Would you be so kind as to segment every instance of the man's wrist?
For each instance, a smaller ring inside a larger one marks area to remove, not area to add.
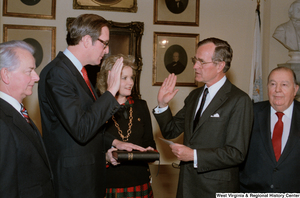
[[[162,113],[168,109],[168,106],[162,108],[158,106],[155,108],[154,109],[154,113],[158,114],[161,113]]]

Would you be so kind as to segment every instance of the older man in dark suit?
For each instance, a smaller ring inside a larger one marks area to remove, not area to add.
[[[299,174],[300,170],[300,119],[300,103],[294,99],[299,87],[297,84],[295,73],[290,68],[278,67],[271,71],[268,78],[268,91],[269,101],[260,102],[254,104],[254,124],[247,158],[241,167],[240,180],[241,192],[276,192],[280,193],[289,192],[300,192],[300,178]]]
[[[217,192],[239,192],[238,165],[244,161],[247,151],[253,118],[251,101],[247,94],[242,91],[235,86],[227,79],[225,74],[230,67],[232,56],[232,50],[229,44],[225,41],[215,38],[208,38],[198,43],[197,55],[193,58],[195,74],[195,79],[199,82],[205,82],[204,86],[194,90],[189,95],[185,100],[183,108],[173,117],[168,105],[169,101],[174,97],[178,90],[174,89],[176,82],[176,77],[173,73],[164,82],[158,93],[158,107],[154,109],[154,113],[164,137],[170,139],[177,137],[184,131],[184,144],[170,144],[173,154],[180,160],[180,173],[177,194],[177,198],[193,198],[198,197],[215,198]]]
[[[50,162],[53,168],[55,188],[56,193],[58,197],[63,198],[69,197],[76,198],[88,197],[89,198],[95,198],[104,197],[105,189],[105,154],[107,150],[113,146],[119,149],[131,151],[133,149],[144,151],[147,150],[136,145],[120,141],[111,135],[105,133],[103,126],[106,121],[111,118],[113,114],[117,112],[120,106],[115,97],[120,85],[120,78],[123,62],[122,58],[118,60],[108,75],[108,83],[107,91],[98,98],[94,89],[91,85],[84,66],[87,65],[99,65],[103,56],[109,52],[109,33],[108,22],[103,18],[94,14],[85,14],[77,17],[71,25],[68,32],[67,38],[68,48],[63,52],[59,52],[56,58],[47,65],[42,71],[40,77],[41,78],[38,89],[39,93],[39,101],[41,112],[43,136],[46,147],[48,150]]]
[[[37,128],[29,116],[22,103],[23,99],[27,96],[32,94],[32,89],[34,85],[40,78],[35,71],[35,60],[33,56],[34,49],[24,41],[11,41],[0,44],[0,198],[17,198],[21,197],[28,198],[55,198],[52,180],[52,173],[41,135]]]

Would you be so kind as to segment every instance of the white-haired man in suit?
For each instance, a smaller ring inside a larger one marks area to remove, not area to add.
[[[0,171],[0,198],[17,198],[21,197],[32,198],[55,198],[52,180],[53,177],[45,148],[39,131],[29,116],[22,103],[23,99],[27,96],[32,94],[32,89],[36,81],[39,81],[39,77],[35,71],[35,60],[33,56],[34,50],[30,45],[23,41],[11,41],[0,44]]]

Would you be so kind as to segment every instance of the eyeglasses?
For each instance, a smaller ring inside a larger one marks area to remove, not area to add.
[[[103,47],[104,50],[109,44],[109,41],[104,41],[98,38],[98,40],[104,45],[104,49]]]
[[[192,60],[193,64],[197,64],[201,66],[202,67],[207,64],[212,63],[216,63],[214,62],[205,62],[195,57],[192,57]]]

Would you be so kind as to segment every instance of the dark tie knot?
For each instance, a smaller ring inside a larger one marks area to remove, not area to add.
[[[204,93],[205,97],[208,93],[208,88],[205,88]]]

